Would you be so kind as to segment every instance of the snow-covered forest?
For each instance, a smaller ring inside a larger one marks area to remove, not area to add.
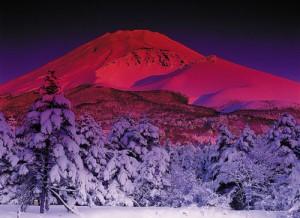
[[[26,211],[27,207],[34,204],[40,205],[40,212],[44,213],[53,205],[64,205],[69,212],[77,213],[76,205],[93,206],[175,207],[195,206],[200,207],[206,206],[228,208],[235,210],[252,210],[287,211],[291,217],[300,217],[300,126],[292,116],[285,114],[264,134],[257,136],[248,126],[238,135],[233,135],[226,126],[220,126],[217,143],[175,145],[169,142],[161,144],[159,128],[146,118],[134,120],[129,117],[121,117],[116,121],[108,135],[104,134],[99,123],[88,113],[76,118],[72,111],[70,102],[63,95],[53,73],[49,73],[40,92],[40,97],[28,111],[21,126],[13,129],[8,125],[3,114],[0,115],[0,205],[13,204],[20,205],[20,211]]]

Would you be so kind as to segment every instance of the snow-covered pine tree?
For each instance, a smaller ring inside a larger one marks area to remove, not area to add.
[[[235,190],[230,196],[231,206],[235,209],[258,209],[259,205],[265,198],[268,194],[268,188],[266,184],[269,174],[268,170],[270,166],[264,162],[261,162],[261,153],[263,146],[259,144],[260,140],[252,130],[247,125],[242,132],[242,133],[235,143],[232,151],[229,155],[228,161],[222,164],[221,170],[224,180],[227,184],[231,183],[235,183]]]
[[[225,161],[226,162],[227,162],[230,154],[235,151],[234,142],[235,144],[235,138],[225,125],[221,125],[219,129],[219,134],[216,143],[214,151],[211,155],[213,155],[210,170],[210,176],[212,180],[216,182],[216,189],[218,189],[220,185],[220,176],[221,172],[220,169]]]
[[[221,154],[229,148],[233,148],[232,147],[235,141],[235,138],[232,133],[231,133],[226,125],[221,125],[219,129],[219,133],[216,144],[217,144],[217,149],[220,154]]]
[[[134,128],[135,124],[134,120],[128,117],[120,117],[113,125],[111,131],[108,138],[109,142],[109,148],[116,150],[120,150],[128,148],[129,144],[131,140],[134,136],[134,132],[135,132]]]
[[[137,175],[137,170],[139,163],[136,158],[131,155],[132,153],[126,149],[121,150],[117,150],[111,151],[112,156],[108,162],[104,171],[104,185],[107,191],[105,197],[106,201],[106,205],[115,206],[133,206],[134,204],[133,191],[134,193],[134,181]]]
[[[236,143],[237,143],[237,147],[238,151],[240,151],[244,153],[248,153],[255,147],[257,139],[256,135],[252,129],[247,125],[242,132],[241,136],[239,138]]]
[[[269,132],[268,137],[268,144],[276,150],[276,149],[280,147],[284,147],[289,149],[294,152],[298,159],[300,159],[300,126],[292,115],[285,113],[277,121]]]
[[[107,156],[109,157],[108,162],[105,168],[103,176],[104,176],[103,181],[104,180],[103,184],[107,191],[105,198],[106,202],[105,205],[118,206],[133,206],[134,202],[133,195],[134,187],[133,183],[137,175],[137,169],[139,162],[140,157],[132,149],[128,149],[131,147],[130,143],[135,144],[134,138],[135,140],[137,133],[135,126],[135,122],[131,119],[127,117],[121,117],[112,127],[111,131],[108,138],[108,145]]]
[[[156,146],[151,149],[143,158],[143,162],[139,166],[137,170],[138,174],[134,185],[135,188],[134,195],[136,202],[141,206],[165,206],[168,199],[168,190],[170,186],[170,157],[167,151],[163,147]]]
[[[160,135],[160,131],[158,127],[152,124],[150,120],[146,118],[144,118],[140,120],[136,126],[136,130],[138,131],[140,137],[139,138],[139,143],[140,145],[148,150],[150,150],[152,147],[157,146],[159,145]]]
[[[222,125],[219,130],[219,135],[217,141],[216,147],[217,155],[214,162],[211,167],[214,186],[214,190],[219,194],[229,197],[230,205],[235,209],[242,209],[245,205],[244,206],[245,199],[245,195],[244,191],[241,187],[240,182],[235,180],[234,175],[234,169],[240,162],[240,158],[239,149],[236,142],[236,139],[228,129],[226,126]]]
[[[17,164],[19,160],[16,153],[15,138],[14,134],[12,130],[6,121],[4,115],[0,112],[0,204],[5,204],[15,200],[16,196],[16,191],[17,185],[12,178],[12,174],[15,174],[14,169]]]
[[[79,147],[78,138],[76,134],[75,119],[74,113],[72,112],[70,103],[60,91],[58,83],[53,71],[49,71],[48,75],[46,76],[44,85],[40,90],[41,95],[32,106],[27,115],[23,126],[18,130],[17,135],[19,144],[24,150],[22,159],[23,161],[19,171],[23,183],[19,191],[19,198],[23,210],[28,205],[32,203],[34,199],[38,199],[40,204],[40,212],[43,213],[49,209],[50,200],[55,199],[64,205],[70,211],[75,212],[73,204],[77,195],[85,195],[86,178],[82,160],[79,154]]]
[[[41,88],[40,89],[40,94],[43,95],[56,95],[60,93],[61,91],[59,84],[58,85],[58,80],[55,74],[55,71],[51,70],[49,70],[47,75],[46,76],[43,84]]]
[[[121,150],[122,149],[128,149],[132,154],[134,156],[140,161],[141,161],[143,155],[147,153],[153,146],[157,146],[159,142],[159,128],[155,126],[147,119],[142,119],[137,123],[133,120],[127,117],[122,117],[113,125],[111,133],[109,139],[111,147]]]
[[[102,205],[106,203],[104,197],[106,192],[102,184],[104,170],[108,160],[107,156],[107,152],[105,146],[105,138],[101,126],[95,120],[92,116],[88,114],[83,114],[79,119],[77,123],[77,134],[79,135],[80,143],[80,154],[83,161],[85,167],[89,172],[89,179],[93,181],[89,183],[92,185],[87,188],[87,200],[89,205],[95,204],[98,205]]]
[[[218,164],[219,172],[215,180],[217,187],[216,191],[228,197],[231,207],[235,209],[255,209],[260,202],[268,195],[268,189],[266,185],[266,181],[268,177],[268,163],[258,161],[262,159],[259,156],[261,152],[262,146],[258,144],[258,140],[254,132],[247,126],[246,126],[239,138],[232,144],[222,151]]]
[[[215,193],[216,187],[216,169],[218,161],[220,157],[220,153],[218,152],[218,148],[216,144],[207,143],[209,144],[199,145],[195,152],[195,166],[196,164],[195,173],[196,177],[198,181],[201,180],[200,188],[203,197],[205,198],[200,198],[202,203],[206,203],[211,206],[218,206],[224,208],[229,208],[230,199],[225,196]]]
[[[170,154],[171,158],[170,171],[170,176],[169,180],[170,182],[170,186],[168,195],[168,199],[164,199],[166,200],[170,206],[175,207],[187,206],[200,201],[200,189],[201,183],[198,179],[196,175],[196,169],[198,168],[196,160],[196,154],[197,152],[195,147],[191,145],[181,145],[183,146],[178,146],[172,150]]]
[[[197,177],[202,178],[200,179],[204,182],[209,182],[213,180],[214,178],[214,170],[215,164],[216,164],[219,157],[219,151],[218,153],[216,144],[206,144],[200,147],[202,148],[198,150],[197,153],[197,163],[198,165],[196,171]]]
[[[134,186],[133,184],[137,175],[137,168],[143,161],[146,154],[150,151],[152,147],[158,145],[159,139],[159,129],[144,119],[137,123],[135,123],[132,119],[125,117],[121,117],[113,126],[109,138],[109,146],[111,149],[108,153],[112,154],[112,157],[109,161],[105,170],[104,183],[108,190],[107,197],[112,205],[128,205],[139,204],[133,199]]]
[[[265,140],[266,148],[263,152],[265,161],[269,162],[269,170],[272,174],[269,181],[270,187],[273,191],[273,195],[269,202],[265,202],[269,205],[270,209],[285,210],[292,207],[294,211],[296,205],[300,205],[300,180],[299,176],[300,172],[300,158],[299,154],[300,142],[300,126],[292,116],[288,114],[283,114],[268,133]],[[298,206],[298,211],[300,211],[300,207]]]

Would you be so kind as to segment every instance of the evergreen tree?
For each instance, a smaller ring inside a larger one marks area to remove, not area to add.
[[[257,200],[261,197],[260,193],[262,193],[264,187],[263,185],[265,177],[264,173],[265,171],[264,165],[258,164],[255,158],[255,152],[258,147],[256,146],[257,138],[254,132],[247,125],[242,132],[242,133],[234,145],[234,149],[233,149],[228,162],[223,165],[221,169],[222,172],[226,178],[227,183],[235,183],[235,190],[230,197],[231,205],[234,209],[254,209],[254,205]]]
[[[170,186],[170,159],[169,155],[165,149],[161,147],[156,146],[151,149],[143,158],[143,162],[139,166],[137,170],[137,177],[135,180],[134,189],[135,187],[134,195],[136,202],[141,206],[161,206],[165,205],[169,197],[167,191]]]
[[[127,117],[122,117],[118,120],[116,121],[112,127],[109,137],[109,146],[111,149],[115,149],[119,150],[126,149],[128,148],[131,141],[134,137],[134,133],[135,133],[134,129],[135,123],[131,118]]]
[[[296,205],[300,205],[300,177],[299,179],[300,167],[299,153],[300,143],[300,126],[292,116],[288,114],[283,114],[270,130],[265,140],[266,147],[263,153],[265,154],[263,158],[270,163],[269,171],[272,172],[269,183],[273,191],[272,201],[268,203],[273,204],[271,209],[284,210],[288,209]]]
[[[47,75],[45,77],[44,83],[41,88],[40,90],[40,94],[43,95],[56,95],[60,93],[61,91],[60,87],[57,82],[58,80],[55,74],[55,71],[51,70],[49,70]]]
[[[153,125],[149,119],[145,118],[144,118],[140,120],[136,126],[136,129],[139,134],[139,141],[142,147],[144,147],[148,150],[149,150],[154,146],[159,146],[160,134],[159,129],[157,126]]]
[[[111,147],[121,150],[122,149],[128,149],[132,154],[137,159],[141,161],[142,156],[148,152],[153,146],[157,146],[159,142],[159,128],[151,124],[148,119],[143,119],[137,123],[131,119],[127,117],[122,117],[113,125],[111,133],[109,139]]]
[[[211,169],[211,174],[212,180],[216,181],[216,189],[218,189],[222,182],[221,168],[224,163],[228,162],[229,159],[231,154],[234,153],[234,152],[236,148],[234,147],[235,139],[231,132],[230,132],[226,126],[222,125],[219,129],[219,133],[216,144],[215,152],[212,164]]]
[[[27,115],[23,126],[19,129],[17,133],[19,144],[24,149],[23,162],[20,168],[20,174],[23,178],[23,183],[20,189],[20,195],[19,199],[23,209],[38,197],[40,204],[40,212],[43,213],[49,209],[50,200],[55,199],[61,202],[68,210],[75,211],[72,205],[78,195],[85,196],[86,174],[84,170],[82,160],[79,154],[79,149],[78,138],[76,134],[75,122],[75,118],[74,114],[71,110],[70,102],[61,93],[55,77],[54,72],[50,71],[46,77],[44,86],[41,89],[41,95],[32,106]]]
[[[281,116],[269,132],[268,137],[268,141],[267,143],[272,147],[271,149],[275,150],[280,148],[281,147],[285,147],[285,148],[290,150],[291,151],[296,155],[299,160],[300,158],[300,126],[296,121],[294,117],[289,114],[286,113]]]
[[[92,116],[88,114],[83,114],[85,115],[81,116],[77,124],[77,132],[79,136],[80,140],[80,154],[83,161],[85,167],[89,172],[89,178],[93,181],[89,183],[93,185],[87,190],[88,204],[104,205],[105,201],[104,197],[106,193],[102,184],[103,178],[103,174],[105,167],[107,164],[107,152],[105,146],[105,139],[102,130],[101,126],[96,122]]]
[[[231,148],[235,141],[235,138],[229,130],[226,125],[221,125],[219,129],[219,133],[216,144],[217,144],[217,149],[220,154],[221,154],[229,148]]]
[[[137,169],[140,163],[131,154],[126,148],[122,150],[116,150],[111,152],[113,156],[108,162],[104,171],[104,184],[107,191],[105,198],[106,200],[106,204],[112,206],[133,206],[134,204],[133,194],[134,190],[134,181],[137,176]]]
[[[241,187],[241,182],[235,179],[234,170],[236,170],[237,165],[240,164],[240,158],[239,149],[236,142],[236,139],[228,129],[226,126],[221,126],[219,130],[219,135],[217,141],[216,148],[217,154],[214,162],[211,168],[212,172],[212,176],[214,187],[216,193],[227,197],[231,206],[235,209],[242,209],[245,205],[244,206],[245,199],[245,195],[244,191]]]
[[[197,153],[198,165],[196,170],[197,177],[202,178],[200,179],[204,182],[209,182],[213,180],[214,180],[216,163],[218,162],[219,157],[219,153],[217,150],[217,146],[214,144],[207,144],[209,145],[205,145],[200,149],[199,149]]]
[[[107,191],[105,198],[107,205],[116,206],[133,206],[134,202],[133,196],[134,186],[134,181],[137,175],[137,168],[141,159],[139,155],[134,151],[138,145],[136,144],[137,132],[135,128],[136,124],[133,120],[127,117],[121,117],[112,127],[108,140],[108,155],[109,159],[104,171],[104,185]]]
[[[171,182],[170,192],[167,200],[169,204],[175,207],[187,206],[199,202],[201,197],[199,196],[200,192],[200,186],[202,185],[198,179],[196,173],[196,169],[198,168],[196,160],[196,148],[191,145],[184,145],[175,148],[172,153],[171,156],[170,177],[170,184]]]
[[[143,163],[144,160],[153,147],[157,146],[159,142],[159,129],[148,122],[148,120],[144,119],[137,123],[129,118],[123,117],[116,122],[113,126],[109,138],[109,146],[111,149],[108,153],[113,154],[107,165],[105,170],[104,183],[107,188],[107,199],[114,205],[129,205],[138,204],[138,202],[134,202],[134,183],[138,174],[137,169],[139,165]]]
[[[240,151],[244,153],[248,153],[254,148],[256,144],[257,138],[253,130],[251,130],[249,126],[246,126],[243,131],[237,142],[237,147],[238,151]]]
[[[7,123],[2,113],[0,113],[0,204],[8,203],[16,199],[16,190],[17,186],[16,181],[12,180],[14,173],[15,175],[14,169],[17,164],[19,160],[17,156],[15,145],[15,137],[13,132]]]

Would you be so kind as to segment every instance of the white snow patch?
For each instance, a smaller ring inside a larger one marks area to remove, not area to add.
[[[284,213],[282,212],[253,211],[236,211],[228,210],[217,208],[210,208],[206,207],[202,208],[193,207],[183,208],[164,208],[150,207],[146,208],[126,207],[96,207],[92,208],[86,207],[78,207],[82,218],[275,218],[284,217]],[[79,217],[68,212],[61,206],[52,206],[49,212],[45,214],[39,214],[39,207],[35,206],[31,206],[26,213],[21,213],[20,218],[74,218]],[[0,218],[17,218],[17,213],[18,207],[9,205],[0,205]]]

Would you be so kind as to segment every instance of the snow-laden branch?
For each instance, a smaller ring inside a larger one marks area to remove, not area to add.
[[[68,205],[61,197],[57,192],[50,188],[49,190],[59,199],[66,208],[67,210],[72,212],[74,214],[79,215],[77,216],[82,217],[82,215],[75,209],[77,208],[74,208]]]

